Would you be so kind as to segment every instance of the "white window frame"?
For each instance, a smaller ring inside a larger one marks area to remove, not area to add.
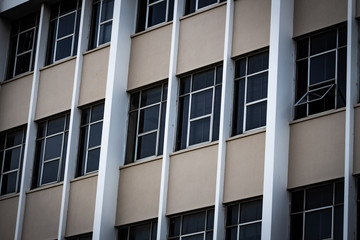
[[[98,47],[107,43],[109,42],[101,43],[101,44],[99,43],[100,39],[101,26],[113,21],[113,17],[107,20],[103,21],[101,21],[102,15],[103,2],[107,0],[97,0],[95,1],[94,1],[93,5],[99,4],[99,17],[96,22],[95,24],[97,25],[97,32],[93,34],[96,34],[96,47]]]
[[[150,3],[150,0],[145,0],[147,1],[146,8],[146,12],[145,29],[147,29],[153,27],[165,22],[168,22],[169,8],[169,0],[158,0],[152,3]],[[151,26],[149,26],[149,11],[150,7],[158,4],[164,2],[166,2],[166,7],[165,18],[164,22],[159,23]]]

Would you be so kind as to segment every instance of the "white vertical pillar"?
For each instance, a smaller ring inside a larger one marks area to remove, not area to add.
[[[26,196],[26,192],[30,190],[31,186],[33,170],[35,145],[36,138],[37,126],[34,121],[35,117],[37,101],[39,81],[40,75],[40,68],[45,65],[46,49],[48,34],[50,15],[50,9],[48,9],[44,3],[41,6],[39,26],[36,47],[36,51],[33,77],[31,95],[30,100],[28,120],[24,153],[24,158],[22,168],[22,172],[20,189],[18,207],[16,223],[15,236],[15,240],[21,240],[22,236],[22,231],[25,208]]]
[[[93,232],[93,239],[101,240],[115,239],[116,235],[116,231],[114,227],[116,214],[119,173],[119,167],[123,164],[123,160],[125,155],[126,135],[126,126],[128,107],[127,81],[130,55],[131,41],[130,35],[134,33],[136,5],[136,1],[132,0],[115,0],[114,7],[111,42],[108,69],[104,115],[102,137],[102,145],[101,149],[98,176],[96,199]]]
[[[172,153],[175,147],[176,122],[177,108],[176,106],[178,89],[178,83],[176,75],[177,68],[178,46],[180,22],[180,17],[182,16],[184,8],[184,1],[180,0],[174,0],[174,11],[172,28],[171,43],[170,57],[168,87],[166,113],[165,122],[164,143],[161,175],[160,190],[157,233],[157,240],[166,239],[168,226],[167,222],[166,213],[167,206],[168,186],[170,159],[170,153]]]
[[[288,156],[289,152],[289,135],[290,131],[289,124],[291,117],[293,99],[292,96],[292,85],[294,81],[294,44],[292,39],[293,27],[293,18],[294,0],[272,0],[271,5],[270,40],[269,65],[268,92],[265,157],[263,193],[262,240],[268,240],[289,239],[289,195],[287,191]]]
[[[228,139],[230,135],[231,119],[232,114],[234,82],[234,66],[231,59],[234,13],[234,0],[228,0],[227,2],[224,49],[223,76],[221,102],[220,122],[219,133],[218,158],[217,161],[216,189],[215,200],[214,227],[213,240],[225,239],[224,229],[225,231],[225,209],[223,205],[224,183],[226,155],[226,139]]]
[[[355,240],[356,224],[356,200],[355,179],[353,176],[354,144],[354,106],[357,101],[357,94],[358,86],[357,88],[358,70],[358,29],[356,17],[356,0],[348,0],[347,48],[347,72],[346,107],[345,140],[345,156],[344,189],[344,224],[343,239],[351,240]]]
[[[10,23],[1,18],[0,19],[0,46],[2,46],[1,50],[0,51],[0,82],[2,82],[6,77],[6,69],[8,60],[7,60],[9,48],[10,30]]]
[[[73,89],[72,98],[70,118],[69,133],[66,156],[62,194],[60,214],[58,234],[58,239],[64,239],[66,231],[66,227],[69,197],[70,193],[70,180],[75,177],[75,172],[77,160],[77,156],[79,133],[81,113],[77,107],[79,98],[83,61],[83,54],[88,47],[91,17],[92,0],[83,0],[82,3],[80,23],[77,51]]]

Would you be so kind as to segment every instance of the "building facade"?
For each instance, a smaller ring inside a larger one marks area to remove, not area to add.
[[[358,78],[358,19],[360,15],[360,2],[355,0],[98,0],[0,0],[0,171],[0,239],[117,239],[121,240],[142,239],[258,239],[269,240],[292,239],[358,239],[360,190],[357,183],[360,169],[360,112]]]

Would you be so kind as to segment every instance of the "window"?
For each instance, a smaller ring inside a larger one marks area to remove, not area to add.
[[[20,170],[22,161],[25,142],[26,128],[22,127],[14,130],[7,131],[0,133],[0,195],[4,195],[18,192],[21,178]]]
[[[129,225],[128,226],[120,227],[118,233],[118,239],[121,240],[135,240],[139,239],[144,240],[156,240],[157,230],[157,220],[150,220],[152,221],[148,221]]]
[[[344,186],[344,181],[340,181],[334,183],[318,186],[292,192],[291,197],[291,228],[290,232],[292,240],[329,239],[337,240],[338,239],[342,239],[343,233],[343,220]]]
[[[36,144],[34,174],[33,183],[33,187],[38,187],[46,184],[58,182],[63,180],[67,143],[69,123],[69,115],[67,114],[62,116],[39,122],[38,126],[38,130]]]
[[[221,101],[222,68],[222,65],[214,68],[186,76],[180,79],[179,94],[179,105],[176,149],[178,150],[186,148],[191,145],[218,140],[219,134],[220,109]]]
[[[67,57],[75,55],[77,51],[77,47],[79,27],[81,11],[81,0],[64,0],[52,7],[50,21],[49,40],[48,59],[48,63],[51,64],[57,61]]]
[[[196,240],[199,239],[206,240],[213,239],[214,212],[213,208],[207,210],[199,211],[172,217],[170,217],[169,226],[168,239],[192,239]]]
[[[172,21],[173,17],[174,5],[174,0],[138,0],[138,8],[137,23],[136,32],[139,32],[156,25],[165,22]]]
[[[185,5],[185,15],[195,12],[202,8],[215,4],[227,1],[225,0],[186,0]]]
[[[8,69],[7,77],[10,79],[17,75],[33,70],[34,64],[35,53],[36,45],[36,39],[38,23],[38,13],[34,13],[14,22],[12,25],[11,30],[10,47]]]
[[[227,206],[226,225],[226,239],[231,240],[261,240],[261,231],[262,209],[262,200],[254,200],[252,201],[244,202],[233,204]]]
[[[357,230],[356,237],[357,235],[357,240],[360,240],[360,179],[358,176],[357,181],[357,220],[356,222],[357,226]]]
[[[164,132],[166,108],[167,90],[167,84],[163,84],[158,86],[153,87],[131,94],[129,115],[126,157],[125,163],[130,163],[136,160],[145,158],[147,157],[161,155],[163,150]]]
[[[232,135],[237,135],[249,130],[261,127],[266,125],[267,96],[268,84],[268,65],[269,57],[268,52],[263,52],[258,54],[242,58],[235,62],[235,72],[234,95],[234,103],[233,122]]]
[[[295,111],[295,119],[301,118],[313,114],[333,109],[344,107],[346,98],[346,50],[347,36],[346,25],[338,28],[298,40],[297,43],[297,73],[296,88]]]
[[[99,104],[83,109],[82,112],[80,131],[79,149],[78,156],[78,161],[77,176],[81,176],[98,170],[100,154],[102,131],[103,120],[104,104]]]
[[[112,24],[113,12],[114,4],[114,0],[94,0],[93,3],[92,24],[91,31],[91,39],[90,48],[95,48],[103,44],[110,42],[111,38]]]
[[[65,239],[67,240],[92,240],[92,233],[87,233],[89,234],[84,234],[72,237],[69,237]]]

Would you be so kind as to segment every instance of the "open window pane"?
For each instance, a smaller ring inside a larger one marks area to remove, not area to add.
[[[248,103],[265,98],[267,97],[268,81],[268,73],[266,72],[260,74],[249,77],[247,83],[247,94],[246,98],[247,102]]]
[[[94,147],[99,146],[101,145],[102,127],[102,122],[100,122],[95,124],[94,124],[90,126],[89,147],[88,145],[89,149],[90,148]]]
[[[336,54],[335,52],[331,52],[326,54],[311,58],[310,63],[310,85],[320,83],[325,81],[330,80],[335,78],[335,60]]]

